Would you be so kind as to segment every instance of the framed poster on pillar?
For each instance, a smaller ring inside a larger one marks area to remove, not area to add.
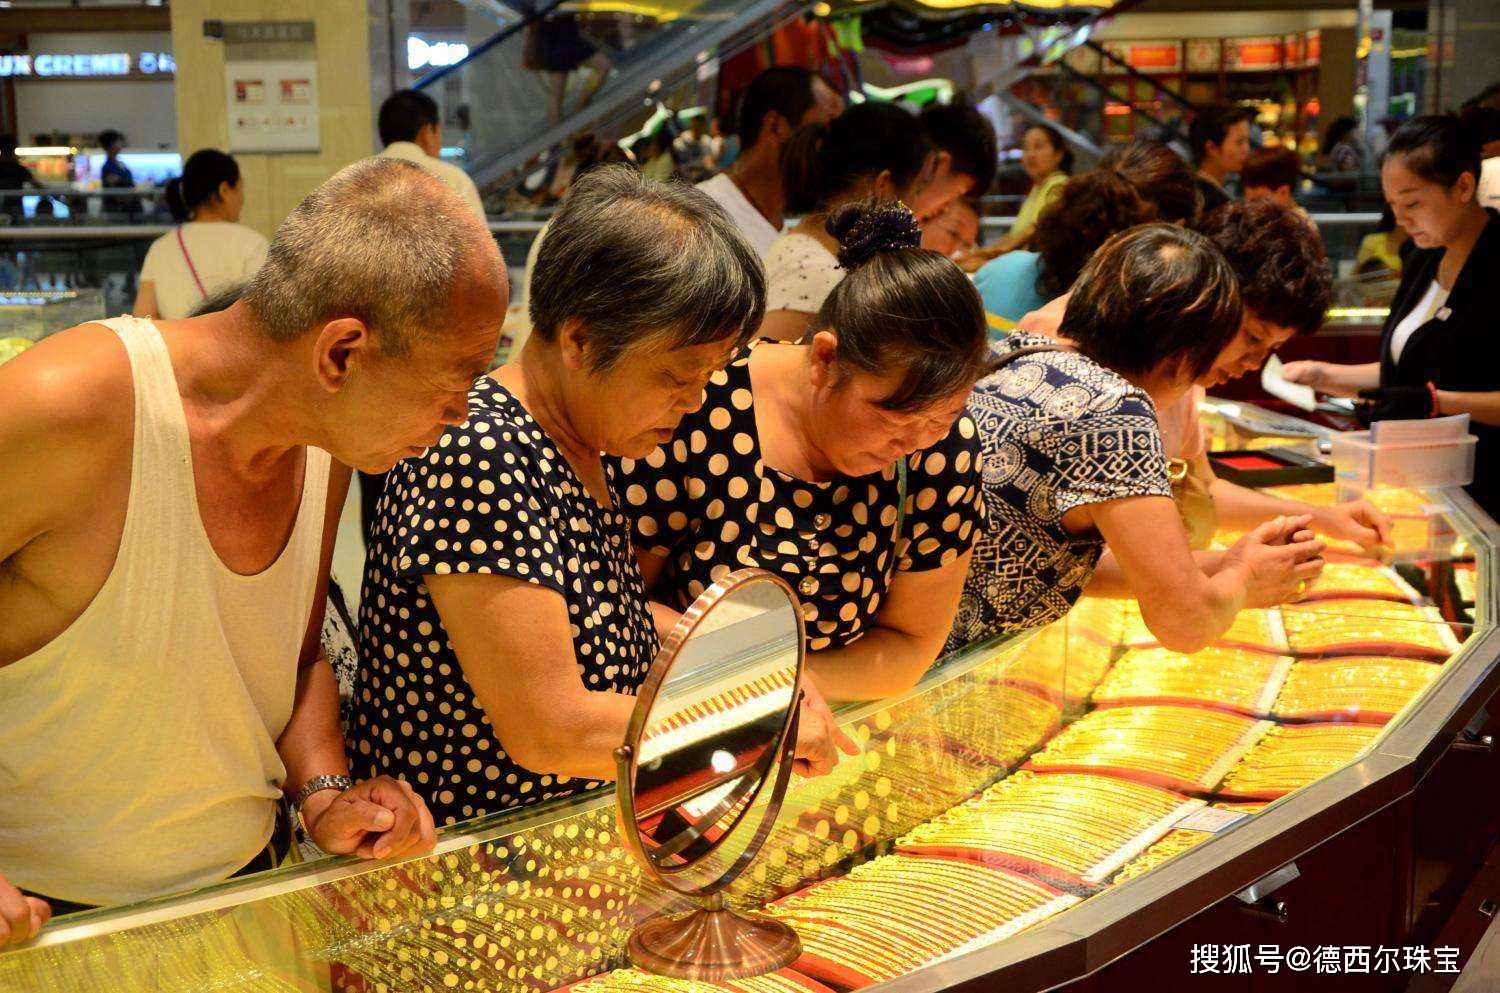
[[[225,68],[230,152],[312,152],[320,149],[320,130],[315,25],[310,21],[284,22],[230,22],[225,24]]]

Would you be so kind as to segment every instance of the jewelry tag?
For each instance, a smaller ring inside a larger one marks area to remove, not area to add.
[[[1174,829],[1202,831],[1215,834],[1223,831],[1249,816],[1248,813],[1226,810],[1205,806],[1192,811],[1174,825]]]

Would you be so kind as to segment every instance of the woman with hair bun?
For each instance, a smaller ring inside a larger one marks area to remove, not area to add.
[[[838,262],[839,237],[828,221],[838,207],[870,197],[900,200],[919,216],[933,215],[947,204],[934,202],[925,194],[933,185],[940,157],[915,116],[894,104],[869,102],[852,106],[828,124],[804,126],[791,137],[783,154],[783,184],[788,214],[802,214],[802,221],[775,241],[766,254],[767,314],[760,336],[784,340],[801,339],[833,288],[846,274]]]
[[[766,568],[787,579],[803,599],[813,680],[829,699],[866,699],[892,695],[911,687],[937,657],[950,628],[982,515],[978,441],[964,408],[971,387],[989,368],[987,337],[977,292],[954,262],[918,246],[921,234],[912,212],[894,202],[872,200],[840,206],[829,214],[827,228],[840,242],[838,261],[848,272],[823,301],[810,332],[798,343],[760,340],[710,379],[702,408],[684,418],[671,440],[643,458],[621,460],[619,478],[643,575],[654,598],[680,608],[720,577],[745,565]]]
[[[233,156],[213,149],[201,149],[187,159],[182,176],[169,182],[165,190],[168,207],[179,226],[155,240],[147,251],[133,312],[136,317],[180,319],[191,315],[205,300],[233,286],[247,282],[263,264],[269,247],[266,237],[239,222],[245,200],[239,167]]]

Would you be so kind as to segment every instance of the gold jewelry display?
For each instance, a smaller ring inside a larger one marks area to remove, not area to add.
[[[1291,660],[1287,657],[1234,648],[1211,647],[1186,656],[1163,648],[1140,648],[1127,650],[1116,662],[1092,696],[1095,703],[1181,700],[1230,707],[1253,715],[1267,711],[1277,681]]]
[[[1302,607],[1283,606],[1281,613],[1288,640],[1293,649],[1302,652],[1334,652],[1341,646],[1366,645],[1403,645],[1446,657],[1458,648],[1458,641],[1436,608],[1374,600],[1330,600]]]
[[[809,987],[802,977],[779,972],[757,977],[711,983],[656,975],[638,969],[627,968],[599,975],[572,986],[568,993],[724,993],[725,987],[744,993],[809,993]]]
[[[1003,679],[1032,685],[1050,694],[1059,695],[1072,702],[1084,701],[1109,668],[1114,651],[1113,642],[1107,644],[1095,638],[1092,633],[1078,628],[1069,616],[1039,631],[1025,646],[1025,651],[1017,654],[1005,668]]]
[[[1336,485],[1329,483],[1315,483],[1311,484],[1296,484],[1266,488],[1265,492],[1286,499],[1324,507],[1334,506],[1337,502]]]
[[[1357,724],[1281,725],[1268,731],[1226,778],[1220,790],[1221,794],[1274,798],[1296,790],[1352,762],[1362,754],[1381,732],[1380,726]]]
[[[897,854],[878,858],[853,870],[848,876],[822,883],[770,905],[766,913],[790,923],[798,932],[805,953],[797,968],[820,979],[816,959],[871,981],[885,981],[950,952],[969,941],[1055,903],[1059,910],[1067,904],[1059,890],[1005,871],[950,859],[918,858]]]
[[[1042,863],[1083,877],[1144,832],[1187,804],[1189,798],[1165,789],[1103,776],[1061,773],[1044,775],[1023,772],[916,829],[897,841],[898,850],[924,853],[943,852],[1006,856]]]
[[[1239,612],[1229,628],[1216,640],[1217,644],[1247,645],[1273,652],[1286,648],[1285,643],[1275,611],[1266,609],[1246,609]],[[1137,608],[1127,619],[1122,636],[1122,643],[1127,646],[1148,646],[1156,644],[1157,638],[1146,625]]]
[[[1172,859],[1214,836],[1211,832],[1191,830],[1172,830],[1135,859],[1128,863],[1112,878],[1111,883],[1117,884],[1143,874]]]
[[[1321,715],[1378,715],[1381,720],[1398,712],[1429,685],[1441,671],[1441,666],[1430,662],[1383,656],[1329,658],[1293,664],[1274,706],[1276,716],[1294,718]]]
[[[1070,725],[1030,761],[1035,770],[1079,771],[1079,767],[1104,767],[1161,776],[1202,789],[1213,788],[1216,778],[1215,767],[1234,756],[1258,725],[1254,719],[1218,711],[1183,706],[1155,705],[1097,709]]]
[[[1416,597],[1415,591],[1390,569],[1374,563],[1360,562],[1329,562],[1308,588],[1309,594],[1322,595],[1337,593],[1354,597],[1397,597],[1409,602]]]
[[[1101,644],[1114,645],[1122,641],[1126,620],[1133,614],[1139,616],[1133,601],[1087,596],[1078,600],[1064,619],[1073,637],[1089,637]]]
[[[1341,594],[1286,608],[1242,611],[1218,645],[1185,656],[1156,646],[1134,602],[1083,597],[1068,616],[1030,638],[999,644],[973,668],[898,701],[868,706],[855,729],[863,754],[844,758],[827,778],[794,781],[761,860],[728,893],[734,906],[756,906],[796,927],[805,955],[789,968],[759,977],[706,983],[620,969],[571,986],[578,993],[822,993],[884,981],[1026,927],[1064,909],[1096,882],[1121,883],[1161,866],[1214,836],[1177,826],[1209,796],[1214,806],[1250,813],[1359,759],[1383,733],[1379,723],[1421,697],[1443,670],[1441,662],[1459,643],[1436,609],[1373,599],[1412,593],[1395,572],[1370,563],[1335,561],[1309,586],[1309,595]],[[373,988],[556,988],[619,958],[642,909],[669,906],[623,852],[614,810],[596,807],[560,812],[500,837],[425,860],[367,870],[277,898],[291,938]],[[129,965],[122,991],[232,984],[250,962],[237,915],[202,915],[114,937],[119,958],[150,962],[150,971]],[[87,966],[44,948],[0,958],[0,988],[88,988]],[[1378,490],[1380,505],[1417,515],[1397,522],[1401,540],[1426,540],[1421,494]],[[695,705],[732,715],[769,686]],[[1332,503],[1333,485],[1280,491],[1320,505]],[[889,845],[895,849],[839,878],[808,884]],[[1472,594],[1475,571],[1457,572]],[[1088,701],[1096,708],[1064,725]],[[1352,644],[1377,655],[1347,655]]]

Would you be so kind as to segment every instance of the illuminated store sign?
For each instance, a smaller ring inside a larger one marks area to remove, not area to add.
[[[0,54],[0,77],[81,78],[113,78],[131,76],[172,75],[175,71],[175,60],[171,54],[162,52],[124,53],[45,53]]]
[[[469,53],[469,46],[463,43],[453,42],[430,41],[414,36],[407,36],[407,56],[409,71],[415,71],[429,67],[441,67],[451,65],[463,60]]]

